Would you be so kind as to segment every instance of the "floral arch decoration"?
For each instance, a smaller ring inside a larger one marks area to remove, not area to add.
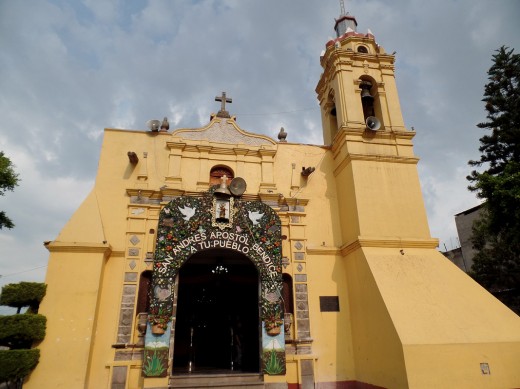
[[[181,266],[194,254],[200,251],[215,249],[228,249],[237,251],[248,257],[258,269],[261,288],[262,354],[261,358],[263,372],[272,375],[285,374],[285,357],[283,324],[284,310],[282,295],[282,278],[281,225],[279,217],[273,209],[261,202],[251,201],[243,201],[239,198],[231,198],[229,204],[229,218],[226,223],[215,224],[215,216],[219,211],[215,198],[214,187],[200,197],[192,197],[182,196],[174,199],[162,209],[159,218],[152,281],[149,291],[150,305],[148,328],[145,339],[145,348],[143,368],[145,376],[166,376],[167,372],[171,326],[173,315],[174,283]],[[162,325],[165,334],[153,335],[151,329],[155,324]],[[164,369],[149,369],[153,366],[161,365]]]

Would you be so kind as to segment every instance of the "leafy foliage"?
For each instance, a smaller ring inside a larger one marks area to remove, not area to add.
[[[264,354],[265,364],[264,370],[267,374],[272,375],[278,375],[284,373],[284,364],[280,357],[275,350],[271,350]]]
[[[162,358],[158,357],[156,349],[152,355],[152,356],[147,358],[143,367],[143,371],[146,376],[151,377],[156,377],[162,375],[167,368],[164,366]]]
[[[22,307],[29,306],[32,312],[36,313],[39,305],[46,293],[46,284],[33,282],[21,282],[17,284],[8,284],[3,287],[0,296],[0,305],[4,305],[16,308],[18,308],[18,313]]]
[[[23,314],[21,315],[0,316],[0,345],[14,349],[31,348],[33,341],[42,341],[45,335],[46,323],[46,317],[38,314]]]
[[[31,347],[33,342],[43,340],[45,334],[46,318],[42,315],[32,313],[37,311],[40,303],[45,294],[46,285],[42,283],[26,282],[21,283],[4,285],[0,298],[0,304],[18,308],[18,314],[22,306],[30,306],[28,313],[8,316],[0,316],[0,346],[10,347],[11,350],[0,350],[0,383],[4,382],[7,388],[14,388],[21,389],[24,379],[38,363],[40,355],[39,349],[22,349]]]
[[[19,180],[18,174],[15,173],[13,164],[8,157],[5,157],[4,153],[0,150],[0,196],[4,195],[6,191],[13,191],[18,184]],[[14,227],[14,224],[4,211],[0,211],[0,231],[3,227],[10,229]]]
[[[14,384],[20,388],[23,380],[38,363],[40,355],[40,350],[36,349],[32,349],[28,350],[0,350],[0,382],[5,382],[9,384]]]
[[[480,166],[484,163],[488,163],[489,167],[486,172],[493,175],[502,173],[505,167],[509,161],[520,161],[520,68],[520,55],[514,53],[506,47],[502,46],[493,57],[494,63],[488,71],[489,82],[485,87],[484,100],[487,113],[487,121],[476,125],[480,128],[491,130],[491,135],[485,135],[480,138],[480,146],[479,150],[482,154],[478,161],[469,161],[470,166]],[[480,173],[473,171],[468,178],[471,182],[478,181]]]
[[[520,97],[520,55],[503,46],[493,56],[494,62],[488,72],[489,82],[485,87],[484,99],[487,116],[487,121],[477,125],[481,128],[490,130],[491,134],[480,138],[480,160],[468,162],[472,166],[485,166],[486,170],[479,172],[475,170],[466,178],[471,182],[469,189],[476,192],[478,197],[485,200],[479,220],[474,224],[472,243],[477,252],[470,274],[498,298],[516,312],[520,314]]]

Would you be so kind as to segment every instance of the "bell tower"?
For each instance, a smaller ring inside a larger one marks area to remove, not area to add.
[[[357,32],[357,20],[343,11],[335,24],[337,37],[328,41],[320,59],[323,71],[316,89],[321,109],[324,143],[330,147],[331,177],[334,181],[335,221],[340,232],[336,238],[338,273],[344,271],[350,328],[341,333],[350,339],[356,381],[387,388],[466,388],[517,387],[520,377],[511,375],[508,371],[517,371],[515,359],[507,355],[520,355],[520,334],[516,315],[503,306],[437,251],[438,239],[431,238],[417,170],[418,159],[414,154],[412,140],[415,134],[404,126],[394,75],[394,55],[386,54],[369,30],[366,34]],[[496,384],[488,379],[490,365],[497,367]],[[507,353],[499,348],[506,343]]]
[[[336,38],[328,41],[320,59],[323,70],[316,89],[321,109],[324,143],[331,146],[334,162],[334,172],[338,194],[339,217],[342,228],[342,245],[348,245],[367,237],[383,240],[394,239],[400,240],[419,239],[434,249],[437,244],[435,239],[431,239],[416,166],[419,159],[414,155],[412,139],[416,133],[405,129],[395,81],[394,67],[395,57],[377,44],[371,31],[364,33],[357,32],[357,22],[355,17],[343,12],[335,22]]]
[[[393,54],[387,54],[383,48],[376,43],[374,36],[369,29],[366,34],[357,32],[357,22],[354,16],[343,14],[335,22],[336,38],[328,41],[320,59],[324,70],[321,76],[316,90],[320,104],[323,128],[324,144],[332,144],[336,136],[342,130],[363,132],[366,128],[370,131],[393,132],[401,132],[405,130],[397,93],[394,74],[394,66],[395,58]]]

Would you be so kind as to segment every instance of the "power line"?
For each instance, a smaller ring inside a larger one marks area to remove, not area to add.
[[[12,273],[5,275],[0,275],[0,279],[1,278],[9,277],[14,275],[28,272],[42,268],[47,267],[47,265],[44,265],[37,267],[21,271]]]
[[[297,109],[295,110],[285,111],[266,113],[234,113],[234,115],[239,116],[267,116],[272,115],[287,114],[300,112],[307,111],[316,110],[320,109],[316,107],[313,107],[309,108]]]

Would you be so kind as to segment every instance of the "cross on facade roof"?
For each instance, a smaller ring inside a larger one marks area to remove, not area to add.
[[[220,96],[215,97],[215,101],[220,101],[221,103],[221,108],[217,114],[218,117],[230,118],[229,111],[228,113],[225,109],[225,105],[227,101],[227,103],[232,103],[232,99],[226,97],[226,92],[222,92],[222,95]]]

